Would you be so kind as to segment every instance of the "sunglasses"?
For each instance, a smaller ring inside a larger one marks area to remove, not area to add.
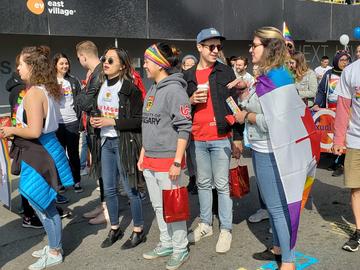
[[[221,44],[217,45],[213,44],[209,45],[205,44],[200,44],[204,47],[207,47],[211,53],[212,52],[215,50],[216,47],[217,51],[221,51],[223,49],[223,45]]]
[[[112,65],[114,62],[113,58],[109,57],[110,58],[106,58],[104,55],[103,57],[100,58],[102,59],[100,59],[102,63],[105,63],[107,60],[108,64]]]

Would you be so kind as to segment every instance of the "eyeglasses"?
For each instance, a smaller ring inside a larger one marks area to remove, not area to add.
[[[263,46],[263,44],[261,43],[258,44],[252,43],[251,47],[253,50],[258,47],[261,46]]]
[[[108,64],[112,65],[114,62],[113,58],[109,57],[110,58],[106,58],[104,55],[103,57],[100,58],[102,59],[100,59],[102,63],[105,63],[107,60]]]
[[[213,52],[215,49],[216,47],[217,51],[221,51],[223,49],[223,45],[221,44],[216,44],[218,45],[212,44],[209,45],[205,44],[200,44],[203,46],[208,48],[210,52]]]

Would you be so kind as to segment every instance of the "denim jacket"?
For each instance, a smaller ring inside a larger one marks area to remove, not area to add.
[[[256,124],[253,124],[247,123],[246,126],[248,138],[250,140],[254,140],[258,141],[263,140],[268,140],[270,139],[268,131],[268,127],[263,113],[259,99],[255,91],[255,87],[250,88],[250,92],[249,96],[240,103],[241,108],[249,112],[252,112],[256,113]]]

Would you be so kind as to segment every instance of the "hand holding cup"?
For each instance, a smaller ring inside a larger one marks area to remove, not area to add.
[[[193,101],[195,104],[200,103],[205,103],[207,102],[207,98],[208,94],[209,86],[208,84],[199,84],[198,87],[198,89],[194,92],[193,97]]]

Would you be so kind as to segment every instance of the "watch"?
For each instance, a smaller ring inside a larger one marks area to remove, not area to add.
[[[244,120],[245,123],[247,123],[251,124],[249,121],[248,117],[251,112],[247,112],[245,115]]]
[[[176,167],[181,167],[181,163],[177,162],[175,162],[172,164]]]

